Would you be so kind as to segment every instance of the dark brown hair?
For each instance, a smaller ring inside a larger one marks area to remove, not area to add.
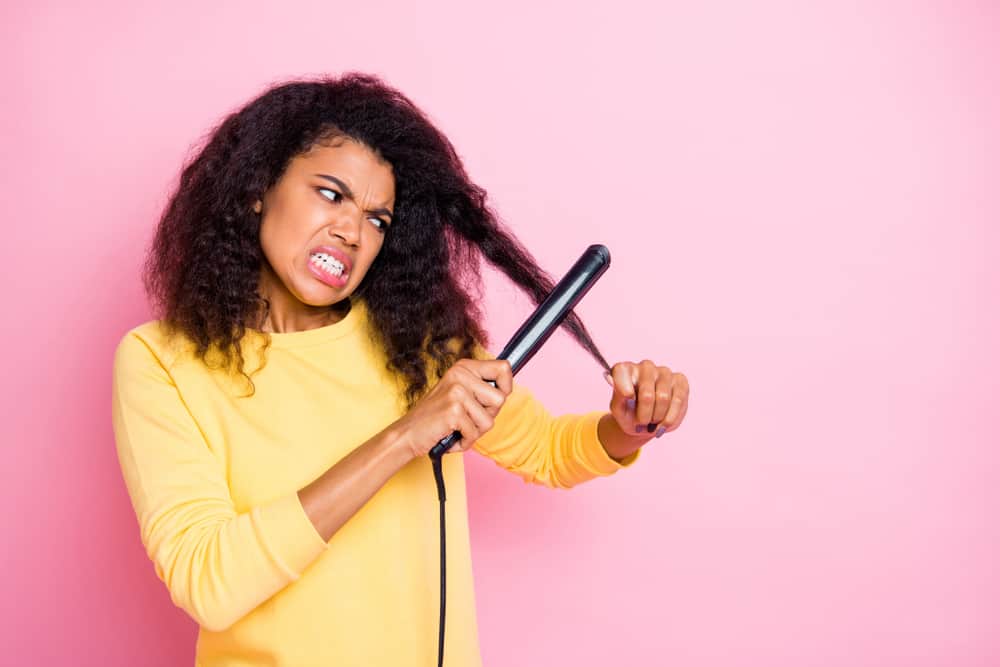
[[[366,146],[392,166],[396,189],[394,219],[380,252],[354,294],[366,303],[377,340],[387,354],[388,368],[407,383],[406,402],[411,407],[427,388],[427,362],[431,360],[438,378],[459,358],[472,356],[475,344],[489,345],[477,302],[482,297],[481,256],[505,274],[537,304],[551,291],[554,282],[490,208],[485,190],[471,182],[452,144],[408,98],[372,75],[352,71],[342,76],[284,82],[271,88],[222,120],[181,173],[179,183],[163,212],[146,259],[143,278],[148,295],[171,330],[184,332],[195,344],[200,359],[214,346],[247,378],[240,340],[270,306],[257,292],[263,254],[259,239],[260,216],[252,211],[253,202],[278,181],[291,159],[335,137],[348,137]],[[609,367],[576,314],[571,313],[562,325],[605,369]]]

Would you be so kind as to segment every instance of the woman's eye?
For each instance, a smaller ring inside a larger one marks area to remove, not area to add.
[[[338,198],[333,198],[323,195],[326,198],[331,201],[339,201],[340,193],[334,190],[327,188],[317,188],[322,193],[326,192],[333,193]]]
[[[322,195],[325,198],[334,203],[339,202],[342,195],[337,191],[329,188],[321,187],[317,189]],[[389,225],[384,219],[373,217],[368,219],[377,222],[376,227],[383,232]],[[321,193],[331,193],[333,197]]]

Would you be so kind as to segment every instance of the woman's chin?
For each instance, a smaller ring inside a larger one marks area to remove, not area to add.
[[[328,307],[340,302],[347,300],[353,292],[353,286],[350,282],[340,287],[332,287],[316,280],[312,280],[298,295],[299,300],[306,305],[318,308]]]

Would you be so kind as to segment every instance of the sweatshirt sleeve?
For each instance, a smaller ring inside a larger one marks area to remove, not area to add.
[[[598,437],[598,422],[607,411],[591,411],[586,413],[555,416],[525,387],[514,382],[513,389],[494,420],[494,426],[475,442],[472,448],[493,460],[497,465],[521,477],[525,482],[566,489],[600,476],[607,476],[631,465],[639,458],[641,448],[619,462],[608,455]],[[480,358],[496,358],[479,347],[476,355]]]
[[[173,602],[209,631],[222,631],[301,576],[308,565],[329,548],[308,517],[294,491],[238,514],[227,483],[223,463],[211,450],[165,366],[143,339],[131,332],[120,341],[113,357],[112,420],[120,466],[137,517],[143,544],[159,579],[167,585]]]

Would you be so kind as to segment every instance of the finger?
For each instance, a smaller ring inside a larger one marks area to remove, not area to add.
[[[672,399],[672,405],[664,421],[664,426],[669,430],[676,428],[686,412],[689,399],[689,387],[686,376],[681,373],[676,373],[674,376],[674,389]]]
[[[484,378],[481,370],[471,368],[466,363],[459,367],[463,371],[457,378],[461,385],[469,390],[480,404],[490,407],[498,408],[504,401],[509,392],[503,392],[498,386],[494,387],[485,380],[494,378]]]
[[[509,392],[506,393],[495,387],[482,381],[473,381],[472,385],[468,385],[468,389],[478,404],[486,408],[498,411],[503,404]]]
[[[508,360],[493,359],[495,360],[478,361],[473,371],[478,374],[484,384],[489,380],[495,381],[497,388],[507,394],[512,390],[513,378],[512,368]]]
[[[488,431],[492,428],[494,422],[493,418],[484,407],[474,400],[468,400],[465,404],[466,411],[469,418],[474,425],[476,432],[475,436],[468,444],[470,445]]]
[[[682,396],[678,394],[674,396],[668,412],[661,421],[663,426],[670,427],[678,417],[683,407],[684,403]]]
[[[478,438],[478,431],[473,420],[469,416],[465,405],[461,404],[456,404],[454,410],[454,417],[452,421],[453,427],[453,431],[459,431],[462,437],[460,442],[456,443],[446,451],[448,453],[461,452],[473,444]]]
[[[612,376],[614,392],[615,395],[612,400],[613,405],[617,404],[621,408],[631,413],[635,407],[635,373],[634,364],[627,362],[618,362],[612,368]]]
[[[634,397],[634,384],[632,364],[628,362],[618,362],[612,368],[612,373],[613,385],[616,392],[627,398]]]
[[[658,424],[664,420],[671,406],[671,397],[674,392],[672,371],[666,367],[658,367],[657,372],[655,391],[655,403],[650,423],[654,424]]]
[[[509,395],[513,389],[513,377],[512,366],[508,360],[498,360],[494,362],[498,367],[495,379],[497,386],[505,395]]]
[[[670,425],[665,426],[666,430],[663,432],[670,432],[678,428],[685,418],[689,402],[686,399],[680,402],[681,407],[678,415],[675,420],[670,423]]]
[[[638,425],[644,426],[651,421],[656,398],[655,391],[657,368],[653,362],[647,359],[642,361],[638,366],[638,381],[636,391],[637,397],[635,415],[635,419]]]

